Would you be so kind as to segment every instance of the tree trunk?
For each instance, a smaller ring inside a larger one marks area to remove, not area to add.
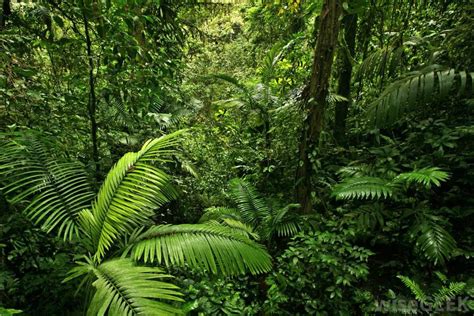
[[[89,22],[85,11],[83,13],[83,18],[85,30],[86,45],[88,62],[89,68],[89,90],[88,111],[91,127],[90,134],[91,132],[92,152],[92,159],[94,164],[95,170],[95,176],[98,183],[100,179],[100,169],[99,160],[98,145],[97,134],[98,128],[96,119],[96,115],[97,101],[95,91],[94,66],[92,50],[92,44],[90,36],[89,26]]]
[[[349,15],[345,16],[343,20],[344,34],[345,41],[347,46],[340,49],[339,51],[341,63],[341,69],[338,82],[338,94],[346,98],[348,101],[341,101],[336,103],[335,114],[334,137],[339,145],[346,145],[346,121],[350,102],[352,69],[352,64],[351,57],[353,57],[355,52],[355,41],[357,29],[357,17],[354,13]]]
[[[299,146],[299,160],[296,173],[296,197],[301,206],[301,212],[308,213],[312,210],[311,191],[311,180],[312,168],[309,156],[315,148],[318,142],[323,125],[326,102],[329,86],[329,82],[338,35],[340,23],[339,18],[342,11],[340,0],[325,0],[322,9],[320,16],[318,36],[315,48],[311,76],[309,84],[305,89],[303,97],[303,103],[307,112],[307,116],[305,120]]]

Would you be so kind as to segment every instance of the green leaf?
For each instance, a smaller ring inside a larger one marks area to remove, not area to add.
[[[119,237],[131,232],[138,227],[143,226],[154,213],[157,208],[176,197],[176,192],[170,184],[170,177],[153,164],[159,161],[163,162],[165,157],[173,153],[170,147],[176,145],[178,137],[183,131],[179,131],[145,143],[139,152],[125,154],[109,172],[99,191],[97,198],[93,203],[91,212],[81,212],[83,225],[89,232],[96,250],[95,259],[99,261],[104,257],[105,253]]]
[[[421,184],[427,189],[431,188],[431,185],[440,186],[442,182],[446,181],[449,177],[449,174],[436,167],[430,167],[428,168],[424,168],[415,170],[411,172],[402,173],[397,176],[394,180],[396,182],[416,183]]]
[[[375,177],[370,177],[366,176],[364,177],[359,177],[349,178],[338,184],[333,187],[332,195],[337,199],[341,200],[356,199],[377,199],[391,197],[394,193],[394,187],[390,181],[381,178]]]
[[[161,269],[154,267],[137,266],[134,262],[129,259],[113,259],[96,266],[89,265],[88,268],[94,275],[96,279],[92,284],[95,289],[95,292],[89,305],[87,315],[93,316],[100,315],[169,315],[183,314],[180,309],[168,303],[169,301],[174,302],[183,302],[182,296],[177,286],[164,280],[171,278],[171,276],[163,273]]]
[[[408,277],[400,275],[397,276],[414,295],[418,301],[424,303],[428,302],[428,297],[416,282],[412,280]]]
[[[454,239],[443,227],[436,223],[427,220],[420,223],[416,230],[419,231],[419,236],[416,242],[416,246],[425,256],[436,264],[444,264],[446,260],[450,258],[456,248],[456,242]]]
[[[169,266],[182,266],[187,265],[197,268],[204,268],[214,273],[220,272],[230,275],[243,273],[247,270],[254,274],[266,272],[271,269],[271,258],[263,247],[250,239],[239,230],[220,225],[206,224],[184,224],[180,225],[164,225],[154,226],[137,238],[136,242],[131,245],[133,259],[148,262],[155,262]]]
[[[6,180],[7,185],[3,188],[5,195],[9,196],[10,203],[14,204],[22,202],[29,202],[24,210],[27,216],[36,224],[40,225],[43,230],[49,233],[53,231],[66,240],[72,240],[80,235],[79,213],[90,205],[94,195],[91,184],[85,170],[85,166],[78,162],[69,162],[60,157],[56,157],[51,153],[49,148],[54,145],[51,140],[28,133],[29,134],[9,135],[5,136],[12,139],[0,144],[0,176]]]

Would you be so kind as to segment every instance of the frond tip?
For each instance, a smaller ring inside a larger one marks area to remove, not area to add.
[[[430,168],[424,168],[415,170],[411,172],[402,173],[395,178],[395,181],[403,181],[407,183],[415,183],[422,184],[426,188],[430,189],[432,184],[439,187],[442,182],[446,181],[449,177],[448,173],[447,173],[436,167],[432,167]]]
[[[192,267],[205,269],[215,273],[219,271],[228,275],[243,273],[247,270],[254,274],[264,273],[271,269],[271,257],[263,247],[250,239],[239,230],[220,225],[210,224],[183,224],[181,225],[164,225],[154,226],[137,238],[136,242],[130,246],[132,250],[132,255],[135,260],[142,260],[146,262],[156,262],[160,264],[182,266],[186,264]]]

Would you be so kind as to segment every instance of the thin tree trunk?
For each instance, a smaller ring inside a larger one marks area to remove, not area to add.
[[[346,145],[346,123],[351,94],[351,80],[353,67],[351,59],[354,55],[355,51],[355,41],[357,29],[357,17],[354,13],[349,15],[345,16],[342,22],[344,29],[344,38],[348,49],[342,48],[339,51],[341,62],[341,69],[338,82],[338,94],[346,98],[348,101],[341,101],[336,103],[335,114],[334,137],[339,145]]]
[[[323,4],[322,11],[320,15],[319,28],[314,54],[311,76],[309,84],[306,88],[303,97],[303,102],[307,111],[307,116],[305,120],[299,146],[299,160],[296,173],[296,197],[301,206],[302,213],[308,213],[312,210],[311,191],[311,180],[312,168],[309,156],[315,148],[318,142],[322,130],[329,86],[329,82],[338,35],[340,23],[339,19],[342,9],[340,0],[325,0]]]
[[[89,91],[88,112],[91,125],[91,130],[90,130],[92,146],[92,159],[94,164],[95,170],[95,176],[98,181],[100,178],[100,171],[99,158],[98,147],[97,132],[98,130],[96,118],[96,113],[97,103],[95,91],[94,68],[93,56],[92,51],[92,46],[89,29],[89,23],[85,10],[83,13],[83,17],[85,29],[86,46],[89,69]]]

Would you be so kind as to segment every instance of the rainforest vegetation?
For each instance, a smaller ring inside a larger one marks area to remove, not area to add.
[[[276,1],[182,0],[0,0],[0,261],[0,315],[401,315],[453,315],[474,313],[474,31],[474,3],[469,0],[282,0]]]

